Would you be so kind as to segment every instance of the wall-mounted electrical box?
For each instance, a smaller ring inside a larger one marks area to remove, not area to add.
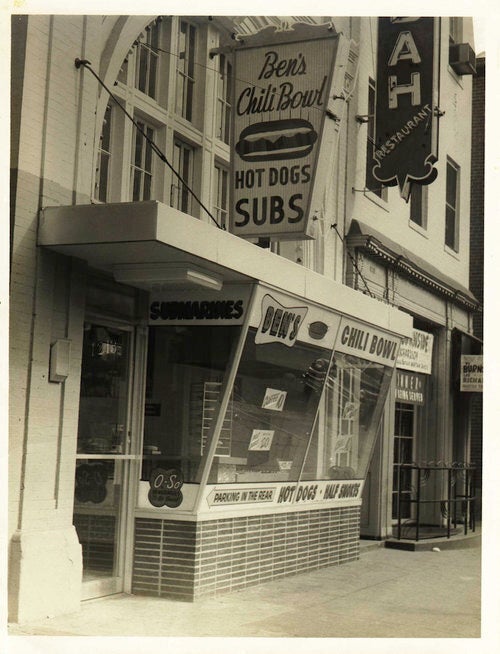
[[[70,366],[71,341],[66,339],[59,339],[51,345],[50,353],[49,376],[50,383],[51,382],[59,383],[65,381],[69,374]]]

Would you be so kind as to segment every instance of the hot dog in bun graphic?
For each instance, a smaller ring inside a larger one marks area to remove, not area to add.
[[[280,160],[304,157],[310,153],[318,136],[310,122],[304,119],[286,119],[257,123],[250,125],[241,131],[235,150],[243,160],[252,162]]]

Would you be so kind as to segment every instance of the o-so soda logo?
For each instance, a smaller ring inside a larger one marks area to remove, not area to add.
[[[168,506],[170,508],[176,508],[182,503],[183,497],[181,489],[184,482],[182,472],[177,469],[170,469],[156,468],[152,470],[149,481],[150,487],[148,494],[148,499],[151,504],[156,507]]]
[[[106,483],[108,476],[108,472],[105,464],[101,462],[95,462],[90,464],[81,464],[76,468],[75,489],[75,497],[78,502],[82,503],[91,502],[95,504],[99,504],[105,500],[107,495]]]
[[[255,344],[261,344],[273,342],[280,342],[289,347],[293,346],[297,338],[298,332],[307,312],[307,307],[286,307],[282,305],[274,298],[267,293],[262,299],[261,318],[260,324],[258,328],[255,340]]]

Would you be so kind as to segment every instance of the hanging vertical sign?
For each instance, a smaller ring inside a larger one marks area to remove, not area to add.
[[[235,66],[232,174],[231,232],[242,237],[272,237],[278,239],[299,239],[308,237],[308,213],[311,194],[337,46],[337,38],[330,37],[326,39],[243,48],[235,52]]]
[[[385,17],[378,19],[377,80],[373,176],[386,186],[399,185],[401,196],[408,200],[412,183],[429,184],[437,177],[437,171],[433,165],[437,160],[438,66],[438,46],[439,32],[436,17]]]

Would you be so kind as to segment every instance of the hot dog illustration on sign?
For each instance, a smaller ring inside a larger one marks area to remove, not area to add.
[[[307,307],[286,307],[270,295],[266,294],[262,299],[261,312],[261,318],[255,339],[255,344],[261,344],[275,342],[280,342],[289,347],[293,346],[297,338],[300,327],[307,313]]]
[[[306,156],[311,152],[318,135],[309,121],[300,118],[296,119],[286,119],[255,123],[250,125],[241,131],[235,150],[244,161],[270,161],[300,158]]]

